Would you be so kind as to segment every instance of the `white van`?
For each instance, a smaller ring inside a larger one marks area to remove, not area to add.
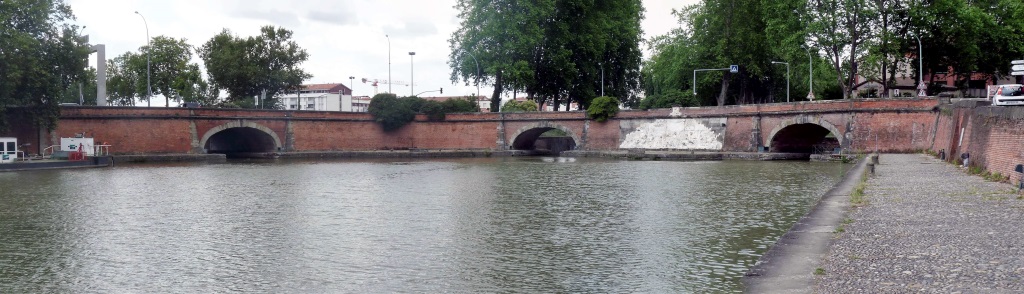
[[[1001,85],[989,86],[989,96],[992,105],[1002,106],[1017,105],[1024,105],[1024,85],[1018,84],[1005,84]]]

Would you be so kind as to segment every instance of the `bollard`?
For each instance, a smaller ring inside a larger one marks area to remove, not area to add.
[[[878,165],[879,163],[879,154],[876,153],[871,156],[871,161],[873,165]]]
[[[874,176],[875,174],[875,164],[871,162],[868,162],[867,165],[868,171],[870,176]]]

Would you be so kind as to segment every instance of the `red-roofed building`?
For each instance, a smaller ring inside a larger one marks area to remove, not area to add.
[[[279,98],[285,109],[294,110],[329,111],[353,111],[352,90],[340,83],[332,83],[330,84],[310,84],[302,85],[302,90],[296,92],[279,94]]]

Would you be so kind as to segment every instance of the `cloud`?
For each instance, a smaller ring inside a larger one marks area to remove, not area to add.
[[[385,31],[389,33],[390,35],[398,37],[408,37],[412,38],[436,35],[439,31],[435,23],[422,19],[418,19],[416,20],[412,20],[404,23],[403,27],[389,26],[385,27]]]
[[[315,21],[325,22],[325,23],[345,26],[346,25],[353,25],[358,24],[358,19],[353,14],[349,13],[334,11],[313,10],[307,13],[308,18]]]
[[[296,27],[300,24],[300,19],[297,13],[273,9],[261,9],[253,7],[248,7],[230,11],[229,15],[237,17],[244,18],[267,21],[277,26],[290,27]]]

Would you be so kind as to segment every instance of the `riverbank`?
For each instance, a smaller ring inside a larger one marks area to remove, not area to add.
[[[865,175],[868,160],[865,158],[847,172],[845,176],[830,190],[822,196],[818,203],[769,249],[745,275],[743,282],[748,293],[810,293],[814,285],[814,271],[822,262],[823,258],[829,250],[829,244],[834,236],[850,206],[850,195]]]
[[[833,242],[817,278],[815,292],[830,293],[863,292],[868,293],[925,292],[940,293],[975,292],[1024,293],[1024,229],[1024,202],[1013,185],[985,181],[982,177],[968,175],[964,169],[921,154],[882,155],[876,175],[868,180],[864,192],[868,205],[854,210],[848,215],[849,222]]]

